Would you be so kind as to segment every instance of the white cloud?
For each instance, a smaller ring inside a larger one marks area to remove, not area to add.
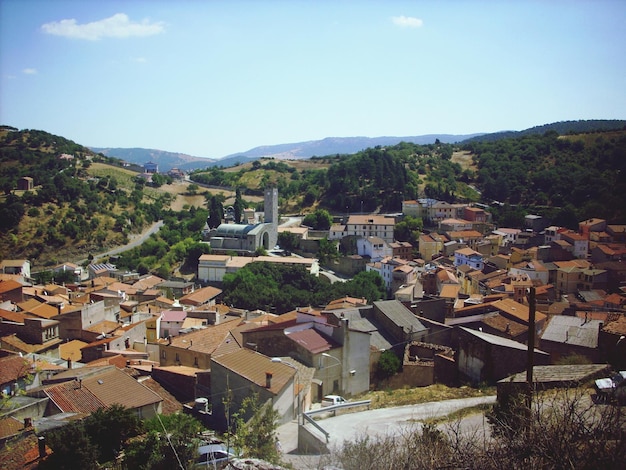
[[[392,17],[392,21],[395,25],[403,27],[418,28],[423,25],[423,20],[415,17],[397,16]]]
[[[29,75],[34,75],[38,73],[38,71],[34,68],[26,68],[22,70],[23,73]]]
[[[149,61],[144,57],[132,57],[131,60],[132,62],[139,63],[146,63]]]
[[[60,21],[43,24],[41,28],[44,33],[71,38],[90,40],[98,40],[106,37],[121,38],[125,38],[135,36],[143,37],[158,34],[163,32],[165,27],[163,22],[151,22],[147,19],[140,22],[132,22],[126,14],[122,13],[118,13],[110,17],[90,23],[78,24],[76,19],[64,19]]]

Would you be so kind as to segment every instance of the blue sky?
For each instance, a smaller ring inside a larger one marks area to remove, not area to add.
[[[597,1],[315,1],[182,1],[0,0],[0,123],[20,128],[41,129],[92,147],[145,147],[215,158],[261,146],[337,137],[364,136],[409,136],[436,133],[459,134],[516,130],[562,120],[626,118],[626,2],[621,0]]]

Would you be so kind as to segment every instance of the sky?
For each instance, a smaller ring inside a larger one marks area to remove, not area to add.
[[[459,0],[394,1],[202,0],[155,1],[141,0],[0,0],[0,124],[49,132],[91,147],[144,147],[215,159],[261,146],[340,137],[418,136],[428,134],[465,134],[524,129],[558,121],[588,119],[626,119],[626,0],[485,1]]]

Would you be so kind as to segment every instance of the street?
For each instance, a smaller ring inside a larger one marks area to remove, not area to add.
[[[387,435],[401,436],[413,429],[420,429],[422,422],[430,418],[441,417],[462,409],[482,404],[494,404],[497,396],[479,397],[448,400],[389,408],[383,408],[340,415],[318,421],[319,425],[329,433],[329,441],[327,445],[330,451],[340,449],[345,441],[353,441],[360,437],[368,436],[373,439]],[[294,421],[279,427],[277,433],[284,452],[283,459],[298,469],[313,469],[320,468],[320,461],[325,457],[318,455],[301,455],[298,449],[298,424]],[[476,413],[462,419],[459,424],[461,433],[471,433],[489,437],[489,428],[482,413]],[[447,427],[445,423],[437,427],[445,431]]]

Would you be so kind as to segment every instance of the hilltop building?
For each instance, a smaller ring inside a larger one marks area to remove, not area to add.
[[[242,255],[254,253],[259,248],[270,250],[276,246],[278,239],[278,192],[277,188],[268,188],[265,190],[263,222],[254,224],[245,224],[223,223],[216,228],[208,231],[208,236],[209,242],[214,253],[224,253],[234,251]]]

